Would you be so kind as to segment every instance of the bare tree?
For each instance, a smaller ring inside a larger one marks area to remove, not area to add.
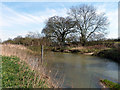
[[[82,45],[84,46],[86,42],[91,36],[92,35],[97,32],[100,33],[100,32],[104,33],[107,29],[107,27],[109,23],[107,17],[106,18],[105,13],[100,13],[99,15],[96,11],[96,8],[90,5],[79,5],[81,6],[71,7],[69,12],[68,13],[69,16],[75,20],[77,24],[75,25],[77,25],[77,29],[80,34],[80,40]]]
[[[76,33],[68,35],[66,39],[67,43],[76,42],[76,43],[79,42],[79,37],[78,33]]]
[[[41,38],[41,34],[40,33],[36,31],[37,32],[28,32],[28,35],[27,33],[26,37],[31,38]]]
[[[93,33],[89,38],[88,40],[90,41],[94,41],[105,40],[106,38],[105,39],[105,34],[99,33]]]
[[[55,41],[53,42],[58,42],[60,45],[64,45],[65,43],[66,38],[68,34],[76,32],[75,28],[74,30],[75,23],[71,18],[67,17],[66,18],[57,16],[52,16],[54,17],[50,17],[47,22],[45,27],[42,31],[42,33],[43,33],[48,37],[49,37],[53,40]]]

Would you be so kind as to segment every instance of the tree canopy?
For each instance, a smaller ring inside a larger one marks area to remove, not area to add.
[[[95,35],[97,31],[98,35],[100,33],[105,34],[105,29],[106,31],[107,27],[109,24],[107,17],[106,18],[105,13],[102,13],[98,14],[95,7],[90,5],[78,5],[80,6],[71,7],[69,12],[68,13],[69,17],[73,18],[72,19],[76,21],[76,23],[77,29],[80,34],[80,40],[83,46],[87,40],[94,34]]]
[[[84,5],[86,4],[82,5],[71,7],[69,11],[68,10],[68,15],[67,17],[63,17],[55,16],[49,18],[46,24],[46,25],[42,31],[46,36],[51,38],[54,42],[57,42],[61,44],[64,44],[66,40],[66,38],[69,34],[76,33],[76,32],[79,33],[80,39],[81,44],[84,45],[85,45],[85,43],[89,40],[93,40],[94,38],[94,40],[98,39],[98,40],[102,38],[106,33],[107,27],[109,24],[107,17],[106,18],[105,13],[100,13],[98,14],[96,9],[95,7],[90,5]]]
[[[64,45],[66,38],[68,34],[76,32],[75,27],[74,29],[75,23],[75,21],[72,21],[74,20],[69,17],[65,17],[67,18],[56,16],[52,16],[54,17],[50,17],[47,22],[45,27],[42,31],[46,36],[51,38],[54,42],[58,42],[60,45]]]

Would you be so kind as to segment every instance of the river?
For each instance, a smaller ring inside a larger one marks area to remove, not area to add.
[[[79,54],[66,53],[50,52],[49,52],[44,54],[44,60],[48,61],[47,62],[47,67],[50,71],[51,69],[51,76],[57,80],[58,79],[62,84],[63,85],[60,87],[67,88],[98,88],[100,87],[99,82],[100,79],[106,79],[114,81],[118,81],[118,73],[120,65],[117,65],[119,64],[110,60],[97,57],[92,56],[88,56]],[[63,77],[62,78],[62,79],[59,78]],[[64,80],[63,84],[62,82]]]

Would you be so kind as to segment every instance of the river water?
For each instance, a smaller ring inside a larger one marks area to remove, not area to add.
[[[70,88],[68,87],[77,88],[98,88],[100,87],[99,82],[100,79],[106,79],[114,81],[118,81],[118,73],[120,65],[117,64],[117,63],[110,60],[97,57],[92,56],[88,56],[79,54],[65,53],[51,52],[49,52],[44,54],[44,60],[48,61],[47,62],[47,67],[50,71],[51,69],[51,76],[57,80],[57,79],[62,83],[62,87],[65,88]],[[61,81],[65,80],[64,81],[64,82]],[[61,78],[63,79],[60,79]]]

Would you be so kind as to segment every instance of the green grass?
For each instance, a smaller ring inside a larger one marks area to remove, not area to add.
[[[5,88],[47,88],[47,84],[46,84],[45,80],[40,80],[42,79],[38,76],[40,75],[37,75],[35,71],[31,71],[28,66],[27,66],[25,62],[21,62],[19,58],[13,56],[9,57],[5,56],[2,56],[2,87]]]
[[[28,50],[29,49],[38,53],[41,53],[41,46],[28,46]]]
[[[39,54],[41,53],[41,46],[28,46],[27,48]],[[44,51],[51,51],[53,48],[54,47],[44,46],[43,50],[44,48]]]
[[[106,85],[106,87],[111,88],[116,88],[120,90],[120,84],[116,83],[113,82],[106,79],[100,81]]]

